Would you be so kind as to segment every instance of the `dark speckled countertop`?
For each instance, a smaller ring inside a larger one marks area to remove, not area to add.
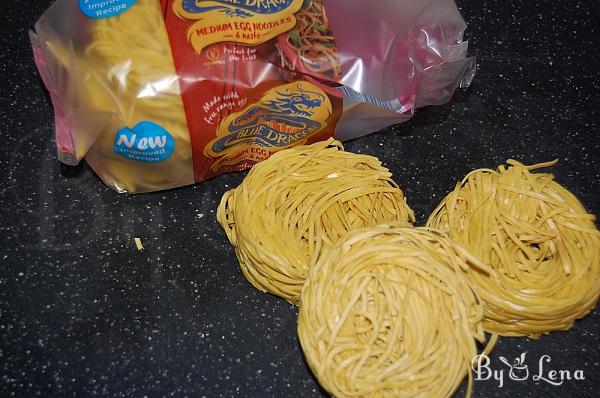
[[[0,121],[3,150],[0,154],[0,396],[198,396],[317,397],[324,395],[305,365],[295,332],[297,309],[279,299],[256,291],[241,275],[233,250],[215,220],[215,210],[222,193],[240,182],[244,174],[230,174],[205,183],[168,192],[134,196],[119,195],[103,185],[87,166],[62,167],[55,158],[52,109],[32,61],[27,32],[51,1],[40,0],[28,2],[6,2],[2,19]],[[410,122],[346,144],[349,150],[377,155],[386,163],[404,189],[420,223],[460,177],[477,167],[493,167],[511,157],[529,163],[558,158],[561,162],[553,170],[557,180],[575,193],[592,213],[600,214],[600,27],[600,3],[596,1],[541,1],[461,0],[460,7],[467,22],[471,53],[477,56],[479,70],[471,88],[458,93],[451,104],[420,110]],[[502,387],[497,380],[475,382],[475,397],[596,397],[600,388],[600,312],[599,308],[568,331],[545,336],[538,340],[502,338],[492,356],[492,369],[505,371]],[[539,361],[547,354],[551,359],[541,370],[582,370],[585,380],[567,380],[558,387],[541,380],[512,381],[498,357],[514,358],[525,352],[531,375],[539,373]],[[135,250],[133,237],[142,237],[146,251]]]

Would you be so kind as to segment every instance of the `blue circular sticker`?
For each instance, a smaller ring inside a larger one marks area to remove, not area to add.
[[[79,0],[80,11],[87,16],[93,18],[109,18],[121,14],[131,7],[137,0]]]
[[[175,150],[175,140],[169,132],[159,125],[149,121],[142,121],[132,128],[124,127],[117,132],[114,143],[114,152],[128,159],[145,163],[156,163],[164,161],[171,157]]]

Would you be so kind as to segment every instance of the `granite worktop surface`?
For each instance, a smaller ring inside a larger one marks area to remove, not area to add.
[[[61,166],[55,156],[52,107],[33,63],[27,32],[51,1],[5,2],[2,22],[0,124],[3,147],[0,156],[0,396],[190,396],[317,397],[325,395],[304,362],[295,330],[297,309],[281,299],[257,291],[242,276],[233,250],[214,217],[222,193],[241,182],[243,173],[225,175],[195,186],[138,196],[119,195],[105,186],[84,163],[77,167]],[[471,53],[477,57],[478,71],[471,88],[459,91],[449,105],[420,109],[411,121],[347,143],[347,149],[380,157],[404,190],[420,224],[458,180],[473,168],[494,167],[511,157],[528,164],[558,158],[559,164],[552,169],[557,180],[577,195],[591,213],[600,214],[600,56],[599,1],[542,1],[460,0],[459,5],[467,24]],[[536,340],[524,338],[502,338],[490,358],[498,379],[476,380],[474,397],[597,397],[600,389],[600,312],[599,308],[566,332],[554,333]],[[501,355],[511,361],[525,352],[531,376],[525,381],[512,380],[500,359]],[[570,379],[557,386],[547,381],[549,370],[581,371],[585,380]],[[145,251],[136,251],[134,237],[142,237]]]

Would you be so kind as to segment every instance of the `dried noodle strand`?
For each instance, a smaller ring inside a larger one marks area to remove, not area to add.
[[[346,152],[338,141],[331,139],[324,142],[290,148],[277,153],[255,166],[246,177],[240,186],[224,194],[218,209],[217,218],[235,249],[242,271],[248,280],[261,291],[268,291],[296,304],[310,264],[314,262],[324,248],[333,246],[347,231],[391,221],[414,223],[414,214],[408,206],[401,190],[391,178],[391,173],[374,157]]]
[[[302,292],[298,325],[299,338],[308,364],[323,387],[335,397],[394,397],[407,396],[450,397],[456,390],[468,374],[467,397],[472,391],[471,361],[477,354],[477,341],[485,342],[482,324],[483,304],[466,278],[466,271],[473,267],[485,272],[489,271],[488,267],[438,231],[421,228],[405,228],[393,224],[356,230],[349,233],[334,246],[324,250],[309,274]],[[484,353],[489,353],[498,336],[493,336]]]
[[[485,274],[474,270],[468,272],[469,279],[485,303],[484,329],[505,336],[528,336],[536,338],[542,334],[570,329],[576,319],[582,318],[594,308],[600,296],[600,234],[594,223],[595,217],[589,214],[575,196],[553,180],[553,174],[531,172],[536,169],[556,165],[555,161],[526,166],[514,160],[507,160],[509,167],[499,166],[496,170],[480,169],[470,172],[439,205],[430,216],[426,225],[443,230],[455,241],[463,245],[475,255],[493,268],[493,272]]]

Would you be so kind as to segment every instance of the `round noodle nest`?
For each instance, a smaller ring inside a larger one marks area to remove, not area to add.
[[[451,239],[465,246],[471,253],[491,266],[494,272],[483,273],[473,269],[468,269],[468,278],[485,303],[484,329],[506,336],[524,336],[537,337],[541,334],[569,329],[576,319],[583,317],[595,307],[600,294],[600,232],[596,229],[593,215],[589,214],[575,196],[553,180],[553,175],[544,173],[531,173],[531,170],[556,164],[552,162],[527,167],[513,160],[508,160],[509,167],[499,166],[496,170],[480,169],[469,173],[441,203],[430,216],[427,225],[445,231]]]
[[[458,388],[467,372],[469,376],[467,395],[471,393],[472,379],[470,371],[471,361],[477,354],[476,340],[484,342],[484,335],[481,322],[483,315],[482,303],[466,279],[465,271],[471,267],[487,268],[464,249],[452,242],[443,233],[419,228],[393,228],[379,226],[350,232],[330,249],[326,250],[311,269],[302,293],[298,324],[298,333],[307,362],[322,386],[334,396],[371,397],[401,397],[405,396],[448,397]]]
[[[297,303],[311,263],[317,258],[323,248],[332,246],[349,231],[390,221],[414,223],[414,213],[408,206],[401,190],[391,178],[391,174],[376,157],[345,152],[340,141],[330,140],[309,145],[299,146],[281,151],[253,167],[240,186],[225,193],[218,209],[217,218],[235,249],[243,274],[258,289],[281,297],[293,303]]]

